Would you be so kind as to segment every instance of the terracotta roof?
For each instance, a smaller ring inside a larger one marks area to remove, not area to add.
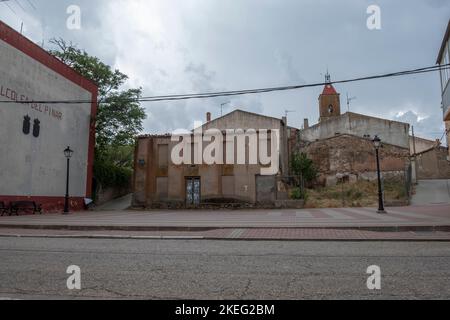
[[[335,89],[332,84],[329,84],[325,85],[322,95],[334,95],[338,94],[336,90]]]

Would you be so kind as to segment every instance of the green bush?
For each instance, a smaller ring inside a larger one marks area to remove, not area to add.
[[[308,158],[307,154],[303,153],[297,153],[292,154],[291,163],[291,169],[292,173],[296,176],[302,177],[305,182],[311,182],[315,180],[318,174],[318,170],[314,165],[312,160]]]
[[[296,200],[305,200],[305,202],[307,198],[307,194],[306,191],[301,189],[302,188],[293,188],[290,195],[291,199]]]
[[[124,167],[120,167],[108,162],[98,161],[94,163],[94,174],[99,184],[103,187],[126,187],[130,184],[133,172],[131,168]]]

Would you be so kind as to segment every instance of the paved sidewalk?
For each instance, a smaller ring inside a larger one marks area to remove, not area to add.
[[[129,209],[131,207],[132,197],[132,193],[117,199],[112,200],[102,205],[96,207],[95,210],[98,211],[121,211]]]
[[[296,229],[300,228],[343,229],[353,229],[383,231],[450,231],[450,205],[430,205],[406,207],[388,208],[388,215],[377,214],[374,208],[309,209],[295,210],[246,210],[224,211],[196,210],[166,211],[96,211],[73,213],[69,215],[53,214],[38,216],[8,216],[0,217],[0,230],[7,228],[78,230],[86,231],[101,230],[152,231],[204,231],[227,228],[238,229],[266,228],[271,229]]]
[[[450,204],[450,179],[448,180],[419,180],[416,187],[416,191],[412,198],[411,203],[414,205],[440,204]]]
[[[0,229],[0,237],[41,238],[64,238],[117,239],[154,240],[256,240],[266,241],[268,240],[281,241],[316,241],[320,240],[325,241],[450,241],[450,232],[432,231],[416,231],[388,232],[345,229],[292,228],[288,229],[280,228],[266,228],[262,229],[256,228],[249,229],[243,228],[236,229],[232,228],[229,229],[214,229],[206,231],[130,231],[121,230],[88,231],[58,230],[20,229]]]

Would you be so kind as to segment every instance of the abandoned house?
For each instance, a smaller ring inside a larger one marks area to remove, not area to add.
[[[279,119],[239,110],[235,111],[212,121],[210,112],[207,116],[207,120],[204,125],[187,134],[193,151],[188,157],[192,159],[190,163],[186,161],[181,164],[174,160],[174,153],[185,157],[184,150],[180,153],[174,149],[179,147],[179,138],[174,139],[174,134],[162,135],[147,135],[138,137],[135,154],[135,168],[133,205],[158,208],[197,207],[202,204],[215,203],[271,203],[281,196],[276,187],[277,178],[288,173],[289,161],[288,157],[290,153],[288,139],[299,130],[287,126],[285,118]],[[209,129],[219,131],[222,137],[215,137],[215,141],[220,140],[224,146],[219,155],[217,150],[213,154],[219,161],[207,164],[203,161],[197,162],[194,158],[198,153],[195,148],[202,144],[201,150],[207,150],[206,136]],[[267,154],[272,160],[270,164],[262,163],[260,158],[261,154],[261,137],[264,130],[269,131],[267,142]],[[244,161],[237,150],[239,141],[244,143]],[[259,143],[259,151],[253,162],[248,161],[254,157],[255,152],[249,150]],[[269,174],[263,172],[273,166],[277,167]],[[226,135],[231,129],[235,134],[230,137]],[[195,138],[197,131],[200,135],[199,143]],[[231,150],[227,145],[228,141],[232,146]],[[255,133],[252,139],[251,132]],[[286,194],[282,195],[287,198]]]

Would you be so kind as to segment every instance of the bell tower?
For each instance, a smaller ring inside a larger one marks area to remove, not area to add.
[[[319,101],[320,121],[322,121],[334,117],[341,116],[340,99],[340,94],[336,91],[331,82],[331,77],[328,71],[325,77],[325,85],[324,89],[322,93],[319,97]]]

